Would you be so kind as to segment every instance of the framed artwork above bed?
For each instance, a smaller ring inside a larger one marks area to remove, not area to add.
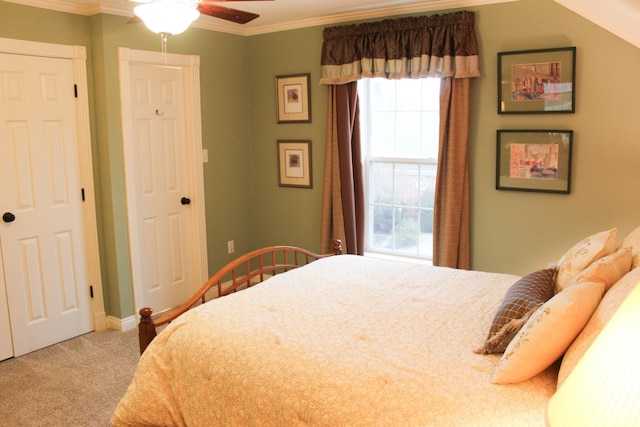
[[[496,189],[503,190],[529,191],[568,194],[571,190],[571,169],[573,134],[573,130],[497,130],[496,166]]]
[[[575,107],[576,47],[571,47],[544,49],[523,51],[503,52],[498,53],[498,114],[535,113],[575,113]]]

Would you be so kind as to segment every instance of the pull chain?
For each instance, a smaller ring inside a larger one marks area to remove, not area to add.
[[[161,39],[162,58],[164,62],[165,65],[167,65],[167,46],[166,48],[168,36],[170,34],[162,32],[164,33],[160,33]]]

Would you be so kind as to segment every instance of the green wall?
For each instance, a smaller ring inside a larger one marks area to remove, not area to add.
[[[320,244],[320,226],[322,199],[322,191],[327,100],[326,87],[319,85],[320,73],[320,53],[322,46],[322,28],[317,27],[309,29],[268,34],[250,38],[250,50],[251,66],[250,70],[252,130],[251,146],[252,194],[252,214],[251,221],[254,247],[261,247],[276,244],[291,244],[318,251]],[[312,123],[276,123],[275,76],[310,73]],[[277,140],[310,140],[312,149],[312,189],[278,187]]]
[[[523,274],[551,263],[578,240],[590,233],[617,226],[622,236],[638,226],[640,169],[636,166],[640,153],[640,122],[636,117],[640,109],[640,56],[637,48],[550,0],[523,0],[470,8],[476,12],[476,27],[479,39],[482,77],[472,80],[470,153],[472,265],[473,269]],[[208,150],[209,160],[204,166],[209,268],[211,273],[231,259],[226,252],[226,240],[235,240],[236,254],[270,244],[293,244],[319,250],[320,218],[327,102],[326,88],[319,85],[322,27],[315,27],[247,37],[237,36],[193,28],[169,39],[169,52],[200,55],[203,146]],[[107,314],[118,318],[132,316],[133,308],[125,203],[117,55],[118,46],[156,51],[160,48],[159,38],[141,25],[126,25],[127,18],[103,14],[87,17],[0,2],[0,37],[88,46],[92,137],[104,295]],[[576,114],[514,115],[497,115],[497,53],[503,51],[558,47],[577,46]],[[574,129],[573,186],[571,195],[495,191],[495,134],[497,129]],[[274,76],[311,72],[312,122],[307,124],[276,124]],[[312,140],[313,189],[278,187],[276,149],[278,140]]]
[[[640,108],[640,55],[637,48],[551,0],[523,0],[471,8],[476,14],[476,29],[479,41],[482,77],[471,80],[470,176],[471,206],[471,247],[472,269],[524,274],[554,262],[577,241],[592,233],[615,227],[619,228],[620,239],[640,224],[640,199],[634,196],[640,186],[640,122],[637,118]],[[254,90],[252,108],[257,119],[253,130],[261,136],[253,138],[253,156],[255,175],[263,178],[253,180],[253,241],[258,244],[272,244],[281,236],[301,241],[311,247],[319,246],[319,222],[318,211],[321,201],[321,168],[323,163],[326,98],[323,88],[317,85],[322,34],[321,29],[312,28],[251,37],[251,59],[257,71],[251,80],[261,86],[278,73],[311,72],[313,83],[313,125],[275,125],[273,114],[273,91]],[[576,114],[497,115],[497,52],[567,46],[577,46]],[[497,129],[574,129],[573,177],[571,195],[501,191],[495,190],[495,150]],[[276,186],[274,142],[282,138],[313,139],[314,190],[282,189]]]
[[[640,184],[640,171],[637,161],[640,156],[640,122],[637,118],[640,108],[640,80],[636,77],[640,72],[640,51],[634,46],[550,0],[528,0],[478,8],[477,29],[480,39],[482,77],[472,84],[472,121],[471,144],[472,267],[476,269],[524,274],[555,261],[576,242],[591,233],[615,227],[619,227],[620,239],[640,224],[640,199],[634,196]],[[577,46],[576,114],[510,115],[497,115],[497,52],[564,46]],[[494,189],[495,173],[495,129],[527,129],[573,129],[574,138],[572,191],[570,195],[498,191]]]

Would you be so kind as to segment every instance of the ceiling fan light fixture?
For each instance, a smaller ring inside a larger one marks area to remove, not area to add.
[[[174,35],[184,32],[190,25],[194,21],[201,15],[197,9],[198,1],[160,0],[139,5],[134,8],[134,13],[141,18],[145,25],[154,33]]]

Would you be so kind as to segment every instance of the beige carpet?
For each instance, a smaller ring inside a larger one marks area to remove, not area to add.
[[[20,427],[25,426],[110,426],[109,420],[113,411],[126,389],[133,376],[139,355],[137,330],[124,332],[115,331],[93,332],[20,357],[0,362],[0,423],[4,426]]]

